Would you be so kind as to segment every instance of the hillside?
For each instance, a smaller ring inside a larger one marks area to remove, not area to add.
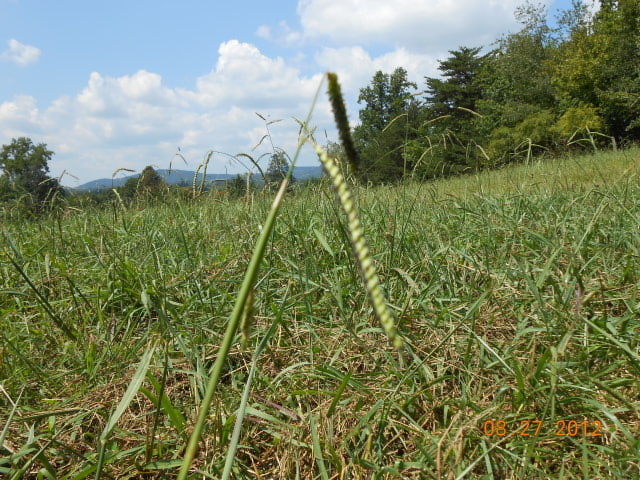
[[[119,187],[125,184],[128,179],[133,177],[137,177],[141,174],[135,174],[127,176],[114,178],[106,178],[94,180],[72,189],[79,192],[90,191],[98,191],[110,188]],[[157,172],[168,184],[178,184],[191,185],[194,179],[195,171],[179,170],[158,169]],[[322,170],[320,166],[296,166],[294,169],[294,177],[298,180],[306,180],[312,178],[316,178],[322,176]],[[218,180],[230,180],[238,174],[229,174],[207,173],[205,180],[206,183]],[[203,174],[199,173],[197,181],[200,182]]]
[[[448,180],[351,187],[359,221],[346,221],[328,182],[316,182],[285,196],[278,215],[271,215],[275,193],[259,193],[247,200],[206,194],[197,199],[170,197],[157,204],[75,209],[48,218],[3,223],[4,242],[0,265],[0,424],[5,425],[0,446],[0,472],[11,478],[86,478],[102,468],[104,478],[174,478],[203,404],[209,407],[192,471],[219,479],[229,452],[234,461],[232,478],[471,479],[640,478],[640,229],[640,149],[530,162]],[[370,278],[364,286],[348,235],[360,222],[388,309],[402,339],[402,348],[395,349],[369,303]],[[210,402],[205,395],[211,371],[218,373],[218,385]],[[259,268],[249,289],[245,277],[250,264]],[[266,218],[276,218],[269,232]]]

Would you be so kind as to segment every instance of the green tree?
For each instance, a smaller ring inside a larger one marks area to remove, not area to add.
[[[478,77],[484,58],[479,55],[481,48],[461,47],[457,50],[450,51],[450,57],[440,62],[439,69],[442,74],[442,78],[425,77],[427,86],[425,104],[420,140],[417,149],[431,147],[429,161],[424,163],[422,170],[426,176],[432,176],[439,172],[454,173],[465,169],[469,166],[478,164],[482,152],[477,145],[479,141],[476,123],[477,105],[481,98],[482,92]],[[426,136],[429,140],[428,145],[423,141]]]
[[[140,178],[140,188],[142,188],[144,192],[155,196],[159,194],[166,185],[166,182],[160,176],[152,166],[147,166],[142,172]]]
[[[532,147],[536,150],[554,148],[558,141],[554,125],[562,111],[558,104],[557,91],[552,82],[552,74],[560,40],[558,29],[551,28],[547,22],[547,13],[544,6],[527,3],[516,10],[515,15],[522,27],[520,31],[505,36],[499,40],[495,49],[487,55],[478,78],[482,91],[482,97],[477,106],[482,118],[476,121],[479,137],[488,139],[482,147],[493,165],[529,155]]]
[[[139,186],[139,175],[134,175],[127,178],[126,182],[122,186],[117,188],[118,191],[121,198],[130,201],[137,197]]]
[[[154,199],[159,197],[167,190],[166,183],[155,170],[152,166],[147,166],[140,175],[131,176],[126,180],[125,184],[118,189],[121,198],[131,201],[135,199],[144,197],[148,199]]]
[[[53,151],[47,149],[45,144],[34,145],[30,138],[23,137],[15,139],[8,145],[3,145],[0,154],[0,168],[2,172],[0,179],[0,200],[7,201],[28,197],[32,205],[38,209],[42,208],[46,203],[52,201],[56,196],[65,193],[57,180],[48,176],[49,168],[48,163],[54,155]]]
[[[253,179],[249,175],[249,180],[247,180],[247,176],[249,173],[243,174],[238,174],[226,183],[226,188],[231,198],[236,198],[245,197],[247,194],[247,185],[250,193],[256,190],[256,185]]]
[[[543,6],[534,6],[528,3],[516,10],[516,18],[523,27],[519,32],[507,35],[498,41],[498,47],[487,55],[479,79],[482,89],[482,100],[479,107],[486,118],[485,123],[489,130],[498,126],[513,127],[530,115],[548,109],[552,109],[556,104],[556,98],[551,79],[551,62],[554,58],[557,42],[554,30],[548,26],[546,10]]]
[[[278,150],[271,155],[269,164],[266,172],[265,173],[265,179],[268,184],[276,184],[280,182],[285,178],[289,168],[290,163],[286,153],[282,150]],[[296,178],[292,176],[290,183],[294,183]]]
[[[640,139],[640,3],[636,0],[601,0],[601,8],[592,18],[579,20],[569,17],[569,38],[564,42],[554,63],[553,80],[560,93],[562,101],[573,106],[580,104],[591,105],[597,109],[609,134],[620,140],[626,139],[635,140]],[[574,5],[574,9],[580,8]]]
[[[364,103],[364,108],[359,111],[360,124],[354,129],[354,141],[361,157],[362,164],[359,174],[366,180],[374,182],[395,181],[413,168],[406,154],[406,142],[415,137],[417,127],[419,108],[412,91],[418,87],[415,83],[408,80],[406,70],[398,67],[391,75],[379,71],[375,73],[370,85],[360,90],[358,103]]]
[[[475,111],[477,103],[481,96],[481,88],[476,78],[484,60],[479,55],[481,47],[474,48],[462,47],[457,50],[448,52],[452,55],[448,59],[441,61],[438,68],[442,73],[444,79],[425,77],[428,89],[424,92],[428,95],[427,102],[429,113],[435,116],[444,116],[451,117],[451,123],[469,119],[469,110]]]

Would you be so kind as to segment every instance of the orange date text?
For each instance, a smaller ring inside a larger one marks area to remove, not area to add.
[[[521,420],[513,422],[491,419],[493,420],[486,420],[483,424],[482,431],[485,436],[492,437],[492,436],[503,437],[513,434],[526,437],[531,436],[537,436],[541,434],[562,437],[574,437],[578,436],[591,437],[595,437],[602,436],[602,422],[598,420],[585,420],[581,421],[575,420],[558,420],[552,423],[546,423],[541,420]]]

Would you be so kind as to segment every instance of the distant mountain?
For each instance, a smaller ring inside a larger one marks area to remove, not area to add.
[[[72,190],[83,192],[98,191],[123,186],[129,178],[137,178],[141,174],[136,174],[125,177],[111,178],[106,178],[94,180],[73,188]],[[177,184],[192,185],[195,172],[184,170],[174,170],[158,169],[157,172],[168,184]],[[305,180],[322,176],[322,168],[319,166],[299,166],[294,168],[294,177],[298,180]],[[238,174],[207,174],[205,178],[205,184],[216,180],[230,180]],[[199,172],[197,182],[202,182],[202,174]]]
[[[296,166],[293,173],[294,177],[298,180],[306,180],[314,178],[318,178],[323,175],[322,166]]]

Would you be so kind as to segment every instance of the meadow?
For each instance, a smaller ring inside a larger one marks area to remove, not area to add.
[[[640,479],[640,149],[632,149],[540,161],[451,179],[352,189],[372,258],[403,344],[395,349],[373,312],[351,250],[348,225],[327,180],[285,193],[250,295],[252,301],[230,346],[190,471],[190,478],[315,479],[419,478],[432,479]],[[272,205],[273,193],[238,199],[205,195],[197,199],[168,199],[156,204],[68,210],[33,222],[6,221],[2,226],[0,270],[0,474],[5,478],[175,478],[207,387],[207,382],[255,246]]]

